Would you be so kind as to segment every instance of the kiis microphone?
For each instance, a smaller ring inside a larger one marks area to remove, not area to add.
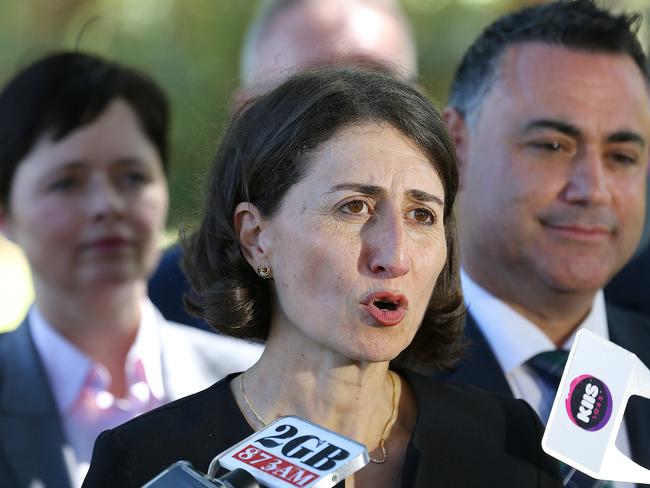
[[[185,460],[176,463],[145,485],[144,488],[173,488],[193,487],[200,488],[255,488],[262,486],[269,488],[330,488],[369,463],[368,451],[362,444],[296,416],[286,416],[280,418],[214,458],[210,464],[207,476],[196,471]],[[214,478],[221,469],[231,471],[219,478]]]

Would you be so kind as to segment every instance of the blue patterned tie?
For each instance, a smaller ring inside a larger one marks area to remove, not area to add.
[[[529,359],[526,363],[535,373],[537,377],[544,385],[542,404],[540,407],[540,416],[544,424],[547,423],[550,412],[562,375],[569,353],[568,351],[558,349],[541,353]],[[612,482],[606,481],[596,480],[579,471],[563,463],[558,461],[562,478],[566,488],[613,488]]]

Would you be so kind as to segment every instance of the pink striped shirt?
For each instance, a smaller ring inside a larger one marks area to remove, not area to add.
[[[95,439],[103,431],[114,427],[138,415],[161,405],[167,401],[162,376],[161,349],[155,318],[155,309],[148,299],[141,304],[141,320],[135,342],[128,353],[125,368],[128,393],[125,398],[116,398],[108,391],[111,380],[110,374],[102,364],[94,362],[50,325],[34,305],[29,313],[29,325],[38,352],[44,367],[62,423],[64,434],[74,455],[72,472],[76,473],[75,486],[80,486],[88,469]]]

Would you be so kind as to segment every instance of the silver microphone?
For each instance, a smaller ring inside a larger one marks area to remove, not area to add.
[[[369,463],[369,456],[365,446],[353,440],[297,416],[286,416],[278,419],[215,457],[210,464],[207,476],[197,471],[186,461],[178,461],[146,484],[143,488],[261,488],[330,488]],[[227,474],[217,477],[219,470],[229,470]]]

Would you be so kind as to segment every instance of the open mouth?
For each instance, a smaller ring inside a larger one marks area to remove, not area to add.
[[[404,295],[395,294],[387,292],[380,292],[369,295],[364,301],[365,307],[368,313],[380,324],[384,326],[394,326],[401,322],[406,314],[408,306],[408,301]]]
[[[391,311],[397,310],[398,306],[398,304],[397,303],[381,300],[375,300],[373,303],[374,306],[382,310],[393,310]]]

